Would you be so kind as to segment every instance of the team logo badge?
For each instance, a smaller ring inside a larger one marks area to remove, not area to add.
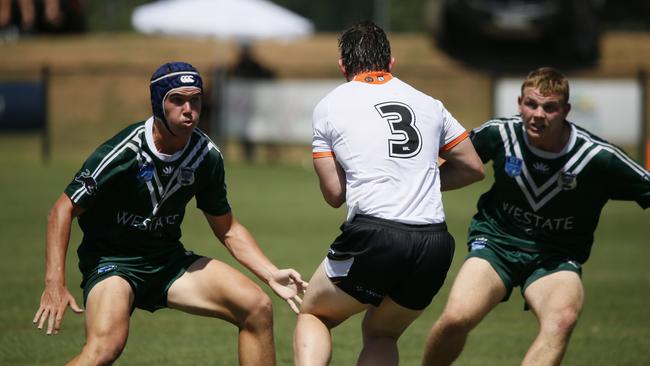
[[[153,177],[153,165],[145,163],[146,164],[141,165],[138,171],[137,175],[137,179],[141,182],[146,182],[150,181]]]
[[[512,156],[506,156],[505,159],[505,165],[504,169],[508,176],[513,177],[520,175],[523,161],[520,159],[516,157]]]
[[[97,189],[97,183],[95,179],[91,176],[90,172],[87,168],[86,170],[80,173],[74,180],[82,184],[88,193],[90,195],[94,195],[96,193]]]
[[[184,186],[187,186],[193,184],[195,176],[194,175],[194,170],[190,168],[186,167],[182,167],[180,168],[179,179],[179,183]]]
[[[558,184],[562,190],[572,190],[576,188],[577,184],[577,178],[576,180],[577,175],[572,173],[566,172],[562,172],[558,178]]]

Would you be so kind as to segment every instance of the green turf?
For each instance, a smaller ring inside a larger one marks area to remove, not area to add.
[[[0,325],[0,365],[60,365],[77,353],[84,342],[83,318],[67,311],[61,335],[47,336],[33,328],[31,321],[43,287],[45,225],[48,210],[81,163],[82,155],[75,161],[54,161],[46,167],[39,162],[36,144],[30,138],[0,141],[0,187],[2,194],[0,264]],[[646,262],[650,255],[649,237],[650,212],[641,210],[635,203],[611,202],[603,213],[592,257],[584,269],[586,300],[584,310],[565,359],[565,365],[650,365],[650,316],[647,310],[650,303],[650,275]],[[333,210],[321,198],[315,176],[310,167],[276,165],[258,166],[226,164],[230,200],[236,216],[250,229],[270,258],[280,266],[293,266],[308,278],[325,253],[345,214],[344,209]],[[236,328],[222,321],[190,316],[169,309],[152,314],[140,310],[133,314],[129,342],[117,365],[236,365]],[[524,312],[521,298],[516,292],[509,302],[498,306],[472,333],[458,365],[517,365],[536,332],[536,322],[530,312]],[[486,187],[486,182],[460,191],[445,194],[445,204],[451,231],[457,239],[457,251],[449,279],[434,302],[406,332],[399,342],[402,365],[418,365],[426,333],[440,312],[453,278],[464,255],[465,230],[478,196]],[[191,204],[183,227],[185,245],[194,251],[233,263],[227,252],[212,236],[202,216]],[[360,317],[356,316],[333,331],[334,351],[332,365],[353,365],[360,348]],[[276,347],[279,365],[291,365],[291,338],[296,319],[288,307],[274,297]],[[68,257],[67,282],[77,299],[81,300],[75,250],[81,234],[75,224]],[[14,149],[26,145],[29,152],[17,154]]]

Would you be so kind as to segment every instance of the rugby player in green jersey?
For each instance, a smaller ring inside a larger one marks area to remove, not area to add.
[[[77,217],[84,236],[78,250],[86,317],[86,342],[80,354],[69,365],[109,364],[115,361],[125,346],[128,334],[130,314],[137,308],[152,311],[166,307],[193,314],[223,319],[239,327],[239,360],[242,365],[275,365],[271,299],[253,281],[225,263],[187,251],[181,243],[181,225],[188,202],[194,197],[215,235],[227,248],[235,259],[266,283],[297,312],[306,284],[293,269],[279,270],[262,252],[252,235],[233,215],[226,194],[224,165],[221,153],[208,137],[197,128],[202,102],[202,80],[197,70],[188,63],[172,62],[160,66],[152,76],[150,84],[153,117],[128,127],[100,146],[87,160],[49,212],[46,247],[45,289],[33,321],[40,330],[47,324],[47,334],[59,333],[64,312],[68,306],[77,314],[83,311],[66,287],[64,270],[72,220]]]
[[[581,281],[581,266],[588,259],[601,210],[609,199],[635,201],[644,209],[650,206],[650,174],[618,148],[566,120],[570,109],[568,80],[554,68],[545,67],[532,71],[524,80],[518,100],[520,115],[512,118],[490,120],[471,133],[472,142],[484,163],[492,160],[494,167],[494,184],[478,201],[478,211],[470,224],[468,238],[469,253],[454,282],[445,309],[429,334],[424,357],[424,365],[449,365],[460,355],[469,332],[499,303],[508,299],[514,287],[520,286],[526,304],[539,321],[539,332],[523,359],[522,365],[556,365],[560,363],[583,305],[583,287]]]

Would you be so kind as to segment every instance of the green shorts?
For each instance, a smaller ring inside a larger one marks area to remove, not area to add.
[[[530,284],[542,277],[560,271],[572,271],[581,276],[582,268],[580,263],[568,257],[564,254],[535,251],[531,249],[496,244],[486,235],[473,240],[468,244],[469,252],[466,259],[475,257],[487,260],[497,273],[506,287],[506,294],[502,301],[508,301],[514,287],[520,286],[522,295]]]
[[[189,266],[202,257],[184,249],[180,242],[178,247],[169,248],[156,254],[141,256],[122,257],[114,255],[108,256],[98,255],[89,245],[83,244],[79,247],[79,265],[83,278],[81,284],[83,291],[83,299],[85,304],[91,289],[99,282],[111,276],[118,276],[124,278],[131,286],[135,295],[134,307],[153,312],[159,309],[167,307],[167,292],[174,281],[184,274]]]

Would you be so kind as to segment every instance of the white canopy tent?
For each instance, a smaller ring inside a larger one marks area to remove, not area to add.
[[[163,0],[143,5],[136,8],[132,15],[132,23],[135,29],[142,33],[178,36],[213,37],[220,39],[234,40],[243,43],[248,43],[255,40],[271,39],[290,40],[307,36],[313,33],[314,25],[310,20],[292,12],[267,0]]]

